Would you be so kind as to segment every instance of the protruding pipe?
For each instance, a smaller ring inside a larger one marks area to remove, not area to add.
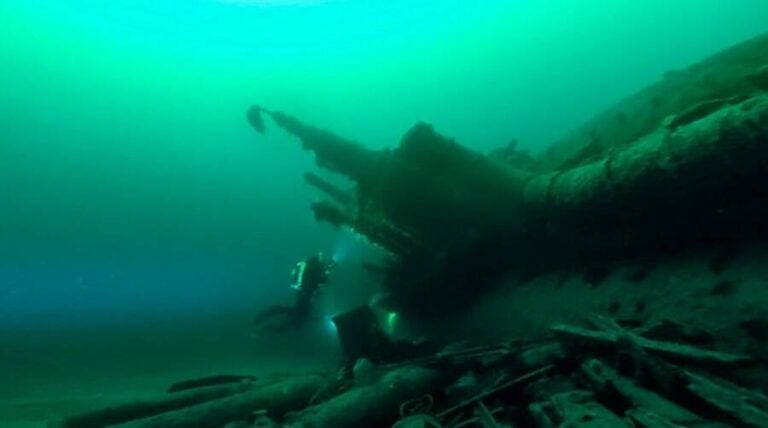
[[[262,115],[269,115],[276,124],[302,141],[302,147],[315,153],[317,164],[321,167],[344,175],[361,184],[375,181],[375,173],[380,170],[382,162],[382,152],[367,149],[355,141],[345,139],[330,132],[306,124],[292,116],[278,111],[273,111],[254,105],[247,111],[247,118],[252,127],[260,134],[265,133],[265,126]]]
[[[306,182],[318,189],[346,208],[349,209],[353,208],[354,197],[348,192],[331,183],[318,175],[310,172],[304,174],[304,177]]]

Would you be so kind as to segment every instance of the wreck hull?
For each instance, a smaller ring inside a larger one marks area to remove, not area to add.
[[[306,124],[287,114],[253,106],[247,116],[258,133],[265,131],[263,115],[271,116],[275,123],[300,139],[303,147],[314,152],[319,166],[347,176],[356,186],[354,203],[340,202],[338,192],[312,180],[331,200],[313,205],[317,219],[353,229],[389,251],[394,257],[383,283],[393,305],[389,308],[417,318],[437,317],[449,310],[458,310],[511,274],[528,276],[577,264],[598,265],[627,258],[758,240],[768,236],[768,188],[764,173],[768,166],[768,98],[765,94],[768,67],[768,34],[735,46],[633,95],[563,139],[536,160],[509,148],[497,156],[486,156],[435,132],[429,125],[419,123],[406,133],[396,149],[377,151]]]
[[[684,69],[668,71],[661,80],[625,98],[551,144],[542,155],[542,160],[554,169],[566,163],[580,163],[592,157],[602,156],[610,149],[628,144],[653,131],[670,115],[675,115],[703,102],[752,94],[756,91],[767,90],[766,72],[768,45],[768,34],[764,34],[720,52]]]
[[[728,106],[686,126],[671,130],[663,127],[626,147],[614,151],[606,158],[563,171],[553,172],[536,177],[527,184],[525,196],[526,208],[530,210],[530,218],[542,224],[543,233],[554,243],[559,241],[575,243],[567,247],[574,252],[603,255],[617,252],[634,256],[643,251],[745,240],[765,237],[768,224],[768,183],[764,174],[768,164],[768,97],[760,95],[735,105]]]

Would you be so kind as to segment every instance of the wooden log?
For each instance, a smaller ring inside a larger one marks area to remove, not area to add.
[[[686,389],[692,394],[718,413],[720,417],[735,426],[741,426],[757,428],[768,427],[768,399],[762,394],[747,390],[720,379],[710,378],[688,371],[683,371],[682,375],[688,382]]]
[[[536,428],[555,428],[556,426],[549,415],[546,409],[548,405],[547,403],[540,403],[531,403],[528,407],[529,412],[531,415],[534,424]]]
[[[306,375],[292,378],[275,383],[252,389],[246,392],[161,414],[151,417],[122,424],[116,426],[122,428],[186,428],[209,427],[222,427],[230,422],[241,421],[246,421],[253,412],[264,409],[268,410],[271,415],[281,416],[286,412],[304,407],[309,403],[312,397],[327,381],[325,377],[314,375]]]
[[[649,355],[638,355],[640,377],[635,379],[651,384],[660,394],[711,422],[703,422],[696,424],[686,424],[682,426],[697,426],[717,428],[732,427],[757,427],[768,426],[768,398],[761,393],[745,389],[722,379],[695,373]],[[656,416],[645,421],[658,420],[659,414],[654,415]],[[641,349],[637,353],[644,353]]]
[[[177,382],[169,386],[167,392],[171,393],[219,385],[231,384],[235,384],[243,382],[251,382],[256,381],[256,377],[248,375],[213,375],[215,376],[210,376]]]
[[[477,403],[509,389],[515,387],[528,384],[554,371],[555,365],[547,365],[500,384],[489,389],[485,390],[454,405],[438,413],[438,417],[445,417],[455,412]]]
[[[643,408],[634,408],[627,411],[627,417],[640,428],[683,428],[690,425],[679,425],[669,421],[669,420],[650,410]],[[701,423],[695,426],[702,426]]]
[[[309,407],[290,416],[285,426],[292,427],[331,427],[338,428],[372,426],[388,426],[398,418],[400,404],[407,400],[430,392],[439,385],[441,378],[437,371],[418,367],[405,367],[393,371],[384,376],[380,381],[373,385],[354,388],[325,402]]]
[[[255,385],[251,382],[243,382],[235,385],[215,386],[202,388],[138,400],[134,402],[117,405],[66,418],[55,425],[59,428],[95,428],[117,424],[141,418],[145,418],[186,407],[223,398],[251,390]]]
[[[633,406],[631,410],[636,411],[637,417],[656,420],[659,426],[664,426],[663,421],[675,426],[697,426],[704,421],[699,416],[651,391],[638,386],[632,381],[619,375],[613,369],[596,359],[590,359],[581,364],[581,371],[587,380],[595,386],[600,397],[605,396],[615,399],[617,394]],[[650,417],[648,413],[653,413],[656,417]]]
[[[750,363],[754,360],[747,356],[708,350],[681,344],[652,340],[628,333],[620,334],[598,331],[568,325],[558,324],[549,328],[552,332],[573,343],[589,347],[607,348],[617,350],[626,350],[622,347],[634,346],[651,354],[683,362],[708,366],[735,366]]]
[[[503,425],[497,421],[492,411],[481,401],[479,401],[475,410],[475,414],[478,421],[483,428],[509,428],[509,425]]]
[[[631,428],[634,426],[629,422],[624,420],[597,402],[593,394],[587,391],[576,390],[573,391],[555,394],[551,397],[551,401],[555,410],[561,422],[559,426],[568,427],[581,427],[585,428],[590,427],[600,427]]]

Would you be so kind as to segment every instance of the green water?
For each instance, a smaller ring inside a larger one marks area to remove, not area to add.
[[[717,51],[768,30],[768,2],[757,0],[462,1],[264,0],[87,1],[11,0],[0,3],[0,344],[0,378],[17,380],[0,385],[1,397],[41,399],[55,395],[108,390],[132,375],[153,378],[137,388],[164,383],[168,367],[265,366],[269,360],[249,343],[249,319],[260,307],[289,297],[288,272],[296,260],[319,249],[344,254],[346,261],[324,305],[329,313],[366,300],[374,290],[356,264],[372,251],[356,239],[314,222],[308,206],[318,196],[301,181],[303,172],[314,169],[312,158],[289,137],[276,131],[258,138],[244,119],[250,103],[281,109],[374,148],[392,147],[412,124],[421,119],[472,148],[485,152],[515,139],[534,153],[610,104],[657,79],[667,70],[682,68]],[[334,359],[331,337],[316,342],[326,362]],[[19,419],[10,408],[0,418]]]

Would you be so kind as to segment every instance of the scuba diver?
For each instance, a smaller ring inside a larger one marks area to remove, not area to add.
[[[308,320],[312,307],[312,302],[322,284],[327,283],[330,272],[335,266],[335,262],[320,252],[304,260],[297,263],[291,274],[292,282],[290,287],[296,290],[296,299],[293,306],[273,305],[257,316],[254,320],[257,329],[269,329],[278,331],[288,327],[297,327],[302,325]]]

